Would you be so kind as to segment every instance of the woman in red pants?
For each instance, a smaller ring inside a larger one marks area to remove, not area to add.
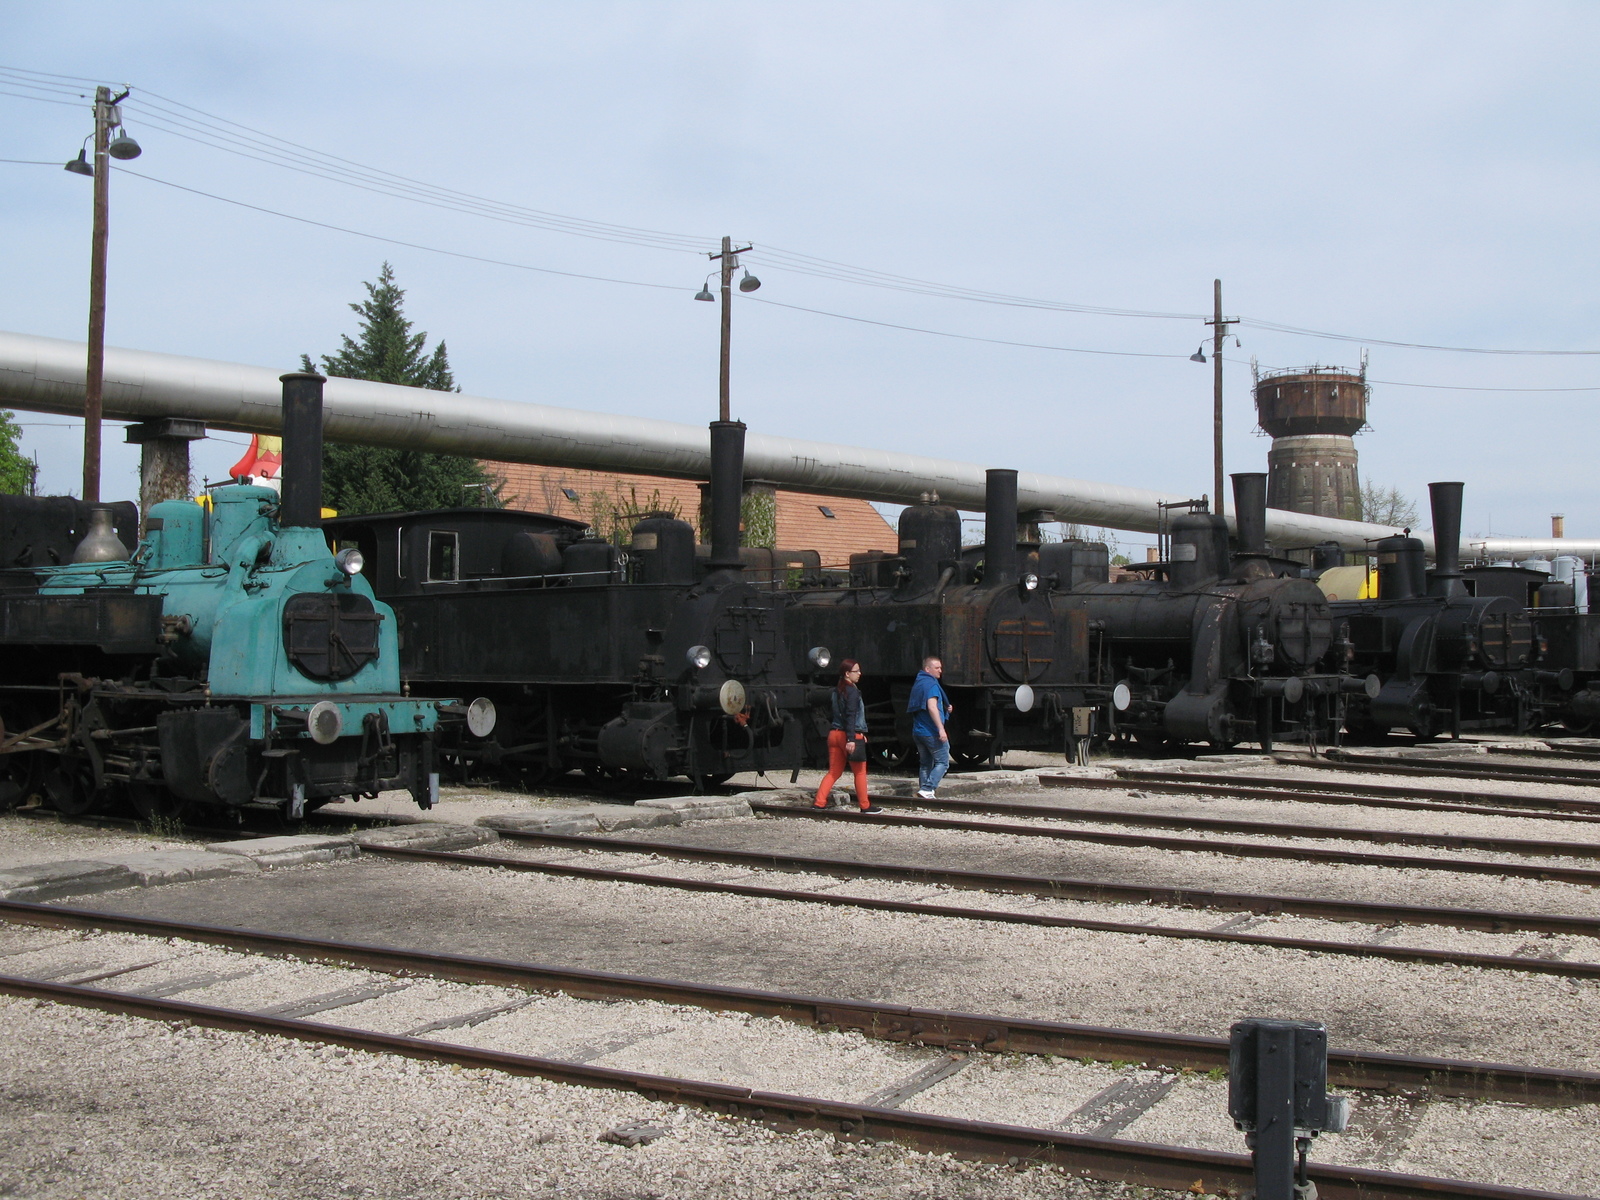
[[[870,802],[867,787],[867,765],[865,761],[866,723],[864,704],[857,685],[862,673],[860,664],[850,658],[842,662],[840,678],[832,696],[832,721],[828,739],[829,771],[819,787],[813,807],[817,809],[827,808],[833,786],[843,775],[848,766],[854,777],[856,795],[861,813],[877,813],[883,810]],[[860,742],[861,761],[851,761],[849,755],[851,744]]]

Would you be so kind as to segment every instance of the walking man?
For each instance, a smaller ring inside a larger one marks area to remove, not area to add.
[[[935,799],[937,786],[949,769],[949,738],[945,723],[953,708],[940,682],[942,663],[938,657],[930,656],[924,660],[922,668],[912,688],[907,711],[912,714],[912,732],[919,756],[919,799]]]

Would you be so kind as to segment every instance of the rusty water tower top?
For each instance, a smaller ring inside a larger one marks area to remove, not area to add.
[[[1257,375],[1254,391],[1260,427],[1271,437],[1318,435],[1353,436],[1365,427],[1369,391],[1365,376],[1365,366],[1359,374],[1340,368],[1316,365]]]

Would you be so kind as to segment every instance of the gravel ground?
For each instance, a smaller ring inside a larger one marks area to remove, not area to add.
[[[0,1011],[8,1035],[0,1050],[0,1194],[32,1200],[297,1197],[375,1196],[390,1200],[445,1200],[533,1196],[611,1200],[702,1200],[709,1197],[888,1197],[984,1200],[1151,1195],[1146,1190],[1079,1182],[1047,1167],[1019,1171],[906,1152],[894,1146],[844,1143],[818,1133],[789,1134],[622,1094],[408,1061],[269,1037],[193,1028],[4,998]],[[597,1140],[608,1130],[638,1120],[663,1128],[667,1136],[633,1150]]]
[[[872,1104],[941,1068],[955,1072],[899,1102],[906,1110],[1237,1152],[1240,1140],[1226,1116],[1227,1085],[1221,1079],[1070,1059],[1010,1054],[951,1055],[942,1050],[871,1041],[851,1032],[815,1030],[777,1020],[643,1001],[593,1001],[295,962],[177,941],[120,934],[95,934],[48,941],[54,931],[8,926],[0,928],[0,951],[10,972],[69,980],[116,965],[140,968],[103,980],[96,986],[251,1010],[313,997],[351,1001],[309,1020],[388,1033],[418,1033],[430,1023],[507,1009],[475,1025],[447,1027],[427,1035],[443,1041],[758,1089]],[[1577,1191],[1600,1185],[1600,1164],[1584,1151],[1598,1133],[1596,1105],[1551,1112],[1498,1103],[1414,1105],[1416,1121],[1391,1120],[1391,1096],[1356,1092],[1352,1136],[1321,1140],[1317,1161],[1358,1164],[1403,1156],[1409,1171],[1426,1175],[1465,1176],[1489,1182]],[[330,1069],[348,1082],[352,1065],[382,1065],[367,1055],[261,1037],[252,1040],[290,1075],[319,1088]],[[0,1095],[29,1114],[30,1144],[38,1150],[37,1113],[72,1114],[58,1078],[47,1093],[31,1078],[17,1091],[12,1062],[0,1051]],[[184,1037],[205,1039],[211,1068],[238,1074],[228,1037],[192,1029]],[[505,1114],[518,1081],[490,1072],[475,1072],[500,1095],[491,1111]],[[122,1090],[97,1082],[97,1113],[128,1115]],[[1112,1087],[1146,1092],[1121,1114],[1096,1105]],[[84,1186],[82,1157],[47,1166],[70,1189]],[[516,1194],[516,1182],[545,1192],[524,1171],[496,1182],[511,1192],[458,1192],[460,1179],[448,1179],[449,1194]],[[533,1132],[533,1145],[551,1144],[583,1132],[569,1122]],[[51,1033],[86,1016],[60,1008],[40,1024]],[[146,1036],[191,1045],[166,1024],[151,1023]],[[194,1071],[164,1054],[164,1072],[193,1079]],[[258,1158],[268,1158],[284,1144],[257,1135]],[[255,1151],[229,1130],[233,1153]],[[215,1182],[248,1189],[250,1180],[223,1177]],[[652,1118],[677,1137],[693,1131]],[[356,1180],[342,1179],[339,1192],[361,1191]],[[517,1106],[523,1140],[531,1114]],[[911,1170],[931,1160],[901,1154]],[[463,1135],[458,1108],[447,1132]],[[20,1000],[4,1010],[6,1016],[31,1007]],[[794,1158],[768,1139],[781,1163]],[[1115,1129],[1101,1127],[1107,1116],[1119,1116]],[[289,1168],[316,1162],[290,1157]],[[118,1022],[117,1052],[126,1045]]]
[[[141,835],[129,830],[62,823],[52,819],[0,813],[0,869],[49,862],[193,847],[189,839]]]
[[[1532,810],[1492,816],[1445,811],[1432,812],[1347,804],[1317,803],[1313,798],[1292,802],[1201,794],[1141,792],[1137,784],[1130,782],[1125,792],[1096,789],[1051,788],[992,797],[1011,803],[1067,806],[1082,809],[1245,820],[1379,830],[1600,844],[1600,822],[1572,821],[1542,818]]]
[[[669,892],[643,885],[566,880],[499,869],[363,860],[99,896],[94,907],[298,933],[726,984],[1031,1017],[1222,1036],[1241,1015],[1273,1015],[1325,1020],[1335,1044],[1354,1048],[1600,1070],[1600,985],[1551,976],[1309,955],[1304,952],[1065,929],[1042,929],[891,913],[861,914],[783,901]],[[1463,1016],[1490,1012],[1493,1022]]]
[[[1284,915],[1262,916],[1151,904],[1133,905],[1039,898],[950,888],[945,886],[869,879],[849,880],[801,872],[754,871],[738,866],[658,858],[645,855],[582,851],[505,841],[481,847],[467,853],[541,862],[561,863],[669,877],[730,882],[795,891],[944,905],[1101,921],[1193,929],[1225,929],[1236,932],[1356,944],[1378,941],[1391,945],[1469,953],[1556,959],[1572,962],[1600,963],[1600,938],[1519,931],[1496,933],[1443,926],[1377,925]]]
[[[1595,888],[1582,885],[1420,869],[1302,862],[1291,858],[1237,858],[1218,853],[1097,845],[1024,836],[890,826],[865,820],[814,822],[776,816],[749,821],[708,821],[664,829],[627,831],[627,840],[963,869],[1040,876],[1048,875],[1289,896],[1312,896],[1392,903],[1595,916],[1600,898]]]

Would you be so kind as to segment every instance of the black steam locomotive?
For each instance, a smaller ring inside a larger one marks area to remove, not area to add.
[[[809,709],[824,693],[797,673],[785,641],[781,595],[743,580],[739,538],[744,425],[718,421],[711,426],[711,556],[708,564],[697,562],[695,529],[668,513],[649,514],[634,527],[628,552],[587,534],[587,526],[555,516],[500,510],[468,509],[331,519],[323,527],[333,545],[359,550],[376,593],[396,609],[404,674],[414,692],[442,696],[481,692],[497,706],[497,727],[492,739],[464,733],[445,754],[532,782],[577,767],[593,777],[659,779],[688,775],[700,787],[742,771],[794,771],[804,764],[816,733]],[[828,653],[819,647],[803,672],[827,666]]]
[[[1283,574],[1265,546],[1265,474],[1233,474],[1239,550],[1230,557],[1227,525],[1221,517],[1202,510],[1173,518],[1168,561],[1150,565],[1153,580],[1078,584],[1069,597],[1087,615],[1100,659],[1100,674],[1116,680],[1113,702],[1115,727],[1145,745],[1205,742],[1220,748],[1251,739],[1270,749],[1275,740],[1336,741],[1347,698],[1371,687],[1345,670],[1327,599],[1313,582]]]
[[[1353,736],[1378,736],[1397,728],[1424,738],[1467,730],[1525,730],[1538,721],[1540,693],[1572,679],[1540,662],[1540,645],[1527,604],[1507,595],[1473,595],[1458,565],[1463,484],[1444,482],[1430,484],[1437,566],[1426,571],[1423,544],[1407,533],[1378,540],[1373,548],[1377,561],[1378,597],[1331,602],[1334,617],[1348,633],[1352,669],[1376,674],[1383,683],[1376,695],[1354,699],[1346,722]]]
[[[801,656],[807,647],[825,646],[862,664],[870,750],[879,763],[898,766],[911,756],[910,714],[905,711],[913,683],[926,656],[938,656],[944,664],[942,683],[955,707],[949,727],[953,760],[971,765],[1010,749],[1054,750],[1071,756],[1096,730],[1095,711],[1110,701],[1111,685],[1094,677],[1086,614],[1067,596],[1075,576],[1096,570],[1081,542],[1075,560],[1071,546],[1019,546],[1016,471],[990,470],[986,479],[986,538],[981,560],[963,551],[959,510],[932,502],[909,507],[900,516],[898,554],[869,553],[852,556],[850,585],[809,587],[787,593],[785,625],[796,671],[809,669]],[[1102,546],[1097,570],[1104,579],[1105,558]]]

